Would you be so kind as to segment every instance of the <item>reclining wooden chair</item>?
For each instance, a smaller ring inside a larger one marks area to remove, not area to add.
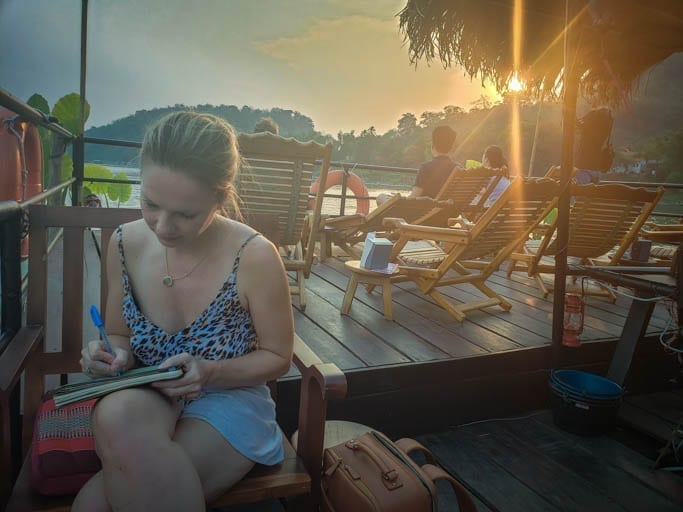
[[[327,239],[321,243],[329,245],[331,241],[352,257],[358,258],[360,254],[359,250],[353,247],[357,243],[363,241],[369,232],[385,231],[382,221],[388,217],[399,217],[411,222],[424,218],[435,210],[447,208],[451,213],[450,217],[458,215],[452,208],[452,201],[437,201],[429,197],[411,198],[394,195],[377,208],[366,215],[362,214],[347,215],[334,218],[329,218],[324,221],[324,235]]]
[[[429,227],[409,224],[401,219],[386,219],[384,223],[398,234],[398,239],[393,248],[392,259],[399,262],[399,275],[396,281],[414,281],[422,292],[429,295],[459,321],[464,320],[468,311],[499,305],[505,310],[509,310],[512,305],[485,284],[487,279],[522,241],[526,239],[533,228],[556,206],[559,187],[555,180],[526,180],[517,177],[502,194],[472,226],[457,229]],[[486,295],[489,299],[456,305],[438,291],[439,287],[462,284],[470,283]],[[409,241],[425,240],[433,242],[427,247],[414,250],[404,250]]]
[[[480,167],[472,169],[455,168],[448,177],[435,199],[442,201],[451,201],[452,205],[448,208],[434,209],[423,217],[415,220],[414,224],[438,227],[447,227],[449,218],[461,216],[471,222],[475,221],[484,213],[486,201],[501,179],[507,176],[507,170]]]
[[[313,211],[309,211],[309,191],[316,162],[320,161],[320,182],[325,184],[330,164],[332,147],[330,143],[324,145],[311,141],[305,143],[291,138],[285,138],[265,132],[254,134],[240,134],[238,138],[241,154],[248,161],[237,182],[238,193],[243,203],[243,214],[247,221],[257,215],[266,215],[277,219],[277,238],[271,240],[280,248],[286,270],[295,273],[295,283],[290,286],[290,293],[299,297],[300,308],[305,310],[305,280],[310,274],[317,234],[320,230],[321,212],[324,191],[321,186],[316,195]]]
[[[637,239],[639,232],[656,206],[664,191],[661,187],[654,191],[619,184],[577,185],[573,184],[571,190],[573,201],[570,211],[569,230],[569,239],[567,247],[567,256],[576,264],[616,265],[620,264],[631,244]],[[544,229],[544,234],[540,242],[533,240],[526,241],[521,252],[513,252],[510,257],[509,275],[514,271],[525,271],[534,278],[546,297],[552,289],[541,279],[541,274],[555,272],[553,256],[560,250],[556,240],[557,218],[555,221]],[[614,299],[610,291],[597,294],[607,295]]]
[[[367,215],[357,214],[326,219],[324,223],[326,237],[331,235],[334,243],[354,258],[361,252],[351,247],[364,239],[368,232],[385,230],[382,224],[384,218],[401,218],[412,224],[440,227],[446,227],[449,218],[461,216],[473,221],[477,219],[484,210],[484,205],[488,197],[500,180],[507,173],[501,169],[481,168],[467,170],[460,168],[453,169],[433,202],[430,198],[406,198],[395,195]]]
[[[0,356],[2,394],[9,393],[19,382],[23,371],[23,452],[25,461],[20,471],[6,510],[10,512],[69,510],[72,497],[45,497],[33,491],[30,484],[31,460],[26,454],[30,447],[35,416],[45,390],[46,376],[57,376],[80,372],[79,359],[84,340],[84,301],[102,305],[107,292],[105,273],[100,271],[100,263],[94,251],[85,251],[85,243],[93,244],[85,235],[88,228],[101,228],[101,240],[106,244],[114,230],[119,224],[140,218],[140,210],[33,206],[31,210],[28,298],[26,324]],[[223,496],[209,505],[218,506],[256,502],[274,498],[288,499],[299,510],[318,510],[327,400],[344,397],[346,390],[345,375],[333,364],[323,364],[301,339],[295,336],[294,363],[301,374],[301,390],[298,421],[298,441],[296,451],[285,439],[285,461],[275,466],[256,466],[246,477]],[[56,250],[56,267],[48,269],[48,228],[63,229],[62,251]],[[61,276],[64,297],[56,301],[48,301],[48,281],[58,285]],[[90,285],[99,278],[99,294]],[[106,264],[106,251],[102,251],[102,265]],[[10,464],[9,460],[1,460],[1,464]]]

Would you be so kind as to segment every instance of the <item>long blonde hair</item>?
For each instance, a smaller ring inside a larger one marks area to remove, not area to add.
[[[242,219],[239,205],[240,201],[235,189],[234,182],[242,162],[238,147],[235,131],[228,122],[211,114],[182,111],[166,115],[148,129],[143,140],[140,159],[142,174],[146,164],[153,163],[188,175],[209,187],[214,192],[222,213],[233,218]]]

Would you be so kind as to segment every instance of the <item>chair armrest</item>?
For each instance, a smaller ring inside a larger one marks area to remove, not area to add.
[[[39,344],[43,340],[44,330],[42,325],[31,325],[22,327],[12,339],[5,350],[0,355],[0,392],[4,393],[11,390],[18,380],[24,368],[30,354]]]
[[[463,244],[468,242],[470,238],[470,231],[463,229],[445,228],[425,226],[409,224],[403,219],[391,218],[385,218],[382,224],[386,227],[400,231],[400,236],[412,239],[423,239]]]
[[[679,230],[675,229],[671,230],[652,230],[641,228],[639,234],[641,237],[651,241],[674,244],[683,242],[683,230]]]
[[[328,399],[341,399],[346,395],[347,387],[346,376],[334,363],[323,363],[315,353],[295,334],[294,339],[294,352],[293,361],[301,374],[300,408],[299,407],[297,452],[311,476],[312,493],[316,494],[320,491],[326,416]]]
[[[327,227],[337,229],[345,229],[353,227],[362,226],[365,222],[366,216],[363,214],[353,214],[330,218],[326,218],[322,224],[323,227]]]

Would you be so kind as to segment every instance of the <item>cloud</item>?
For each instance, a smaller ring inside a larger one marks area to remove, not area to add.
[[[321,126],[357,127],[374,125],[381,132],[393,127],[402,113],[410,111],[418,115],[425,110],[438,110],[449,104],[465,106],[485,92],[479,83],[469,81],[461,71],[421,64],[417,69],[410,64],[407,51],[398,31],[397,21],[393,19],[380,19],[364,16],[349,16],[341,18],[318,21],[301,34],[289,37],[282,37],[256,43],[257,48],[266,55],[285,64],[289,71],[280,84],[290,92],[290,102],[312,105],[318,122]],[[296,80],[302,85],[297,88],[292,84]]]

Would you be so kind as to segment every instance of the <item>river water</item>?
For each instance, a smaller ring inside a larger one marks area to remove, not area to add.
[[[341,200],[338,198],[325,198],[323,205],[323,213],[333,215],[339,215]],[[114,174],[121,172],[125,173],[130,180],[140,180],[140,172],[138,168],[108,166]],[[119,206],[123,207],[139,208],[140,185],[134,184],[132,187],[132,193],[130,199]],[[409,192],[406,190],[401,190],[377,187],[369,188],[369,195],[374,197],[381,193],[385,193],[390,194],[400,192],[405,195]],[[349,190],[348,195],[345,205],[345,214],[353,214],[356,210],[356,202]],[[327,193],[341,195],[341,186],[336,186],[329,189]],[[370,200],[370,211],[377,207],[374,200]]]

